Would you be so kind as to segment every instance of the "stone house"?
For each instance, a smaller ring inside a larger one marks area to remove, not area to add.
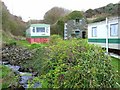
[[[87,26],[86,22],[84,18],[80,19],[71,20],[67,21],[64,25],[64,39],[69,39],[74,37],[79,38],[86,38],[87,36],[86,37],[87,31]]]

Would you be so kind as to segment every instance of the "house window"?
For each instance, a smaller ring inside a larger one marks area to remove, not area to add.
[[[33,27],[32,31],[35,32],[35,27]]]
[[[97,37],[97,27],[92,27],[92,37]]]
[[[67,29],[63,30],[66,32],[67,32]]]
[[[67,34],[67,29],[65,29],[64,32],[64,34]]]
[[[76,34],[79,34],[81,32],[79,31],[75,31]]]
[[[45,32],[45,28],[43,27],[36,27],[36,32]]]
[[[116,24],[111,24],[110,27],[110,36],[118,36],[118,23]]]
[[[79,23],[79,19],[76,19],[76,23]]]

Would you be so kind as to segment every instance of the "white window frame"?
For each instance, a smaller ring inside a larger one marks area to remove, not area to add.
[[[97,27],[92,27],[92,37],[97,37]]]
[[[118,36],[118,23],[113,23],[115,24],[110,24],[110,36],[115,37],[113,36]],[[114,26],[116,27],[113,27]],[[112,28],[113,28],[113,29],[112,30]]]
[[[33,33],[35,33],[35,27],[33,27],[32,30]]]
[[[47,30],[45,30],[47,34],[49,32],[49,28],[47,27],[45,29]]]

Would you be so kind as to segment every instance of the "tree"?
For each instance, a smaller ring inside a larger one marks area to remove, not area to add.
[[[46,23],[53,24],[61,17],[64,16],[70,12],[69,10],[63,8],[57,7],[53,7],[53,8],[46,12],[44,16],[44,19]]]
[[[79,19],[83,18],[83,13],[80,11],[74,11],[72,12],[66,16],[66,17],[67,22],[69,20],[73,20],[71,19],[75,20],[73,19]]]
[[[93,17],[93,11],[95,10],[89,9],[85,12],[85,16],[88,18],[90,18],[92,15]]]
[[[108,4],[105,8],[105,12],[108,13],[112,13],[114,8],[114,5],[115,4],[112,3]]]

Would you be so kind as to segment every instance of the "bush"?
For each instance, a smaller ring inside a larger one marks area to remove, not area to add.
[[[46,48],[45,53],[46,56],[44,56],[43,62],[41,66],[41,75],[38,80],[42,83],[42,88],[113,88],[115,85],[116,81],[115,79],[116,75],[110,63],[111,61],[110,57],[104,54],[105,52],[99,47],[94,45],[90,45],[86,42],[88,41],[73,39],[75,40],[66,41],[62,41],[62,40],[55,45],[52,45]]]
[[[62,38],[58,35],[52,35],[50,38],[50,45],[56,44],[62,40]]]
[[[28,68],[32,68],[34,71],[39,73],[40,75],[41,68],[43,67],[41,67],[44,61],[43,58],[45,55],[44,51],[45,53],[44,48],[46,47],[39,47],[41,48],[37,48],[34,53],[34,57],[33,58],[26,61],[26,63],[23,62],[22,66],[23,64],[23,67]]]
[[[5,89],[6,87],[6,90],[9,86],[13,86],[18,87],[19,83],[18,85],[18,76],[14,76],[16,75],[12,72],[12,70],[5,66],[1,65],[0,66],[0,70],[1,68],[0,73],[1,77],[0,78],[1,81],[0,86],[2,86],[2,89]]]

